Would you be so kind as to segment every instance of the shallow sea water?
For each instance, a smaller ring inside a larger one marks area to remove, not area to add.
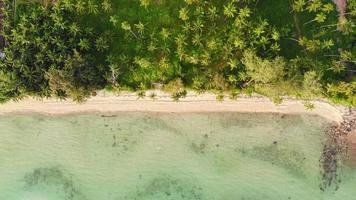
[[[331,187],[324,192],[320,190],[321,176],[319,162],[325,139],[323,132],[330,123],[321,117],[306,115],[251,114],[243,113],[188,113],[184,114],[142,113],[120,113],[113,115],[104,116],[100,114],[63,116],[14,115],[0,117],[0,200],[290,200],[352,200],[356,199],[356,170],[344,166],[339,169],[341,181],[337,192]]]

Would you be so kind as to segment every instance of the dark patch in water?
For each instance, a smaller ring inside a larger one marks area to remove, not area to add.
[[[245,156],[246,156],[269,162],[273,165],[276,165],[281,167],[285,169],[292,174],[294,174],[298,177],[302,177],[305,176],[302,169],[303,169],[303,164],[306,158],[303,154],[297,151],[292,151],[285,149],[281,148],[276,144],[278,143],[274,143],[268,146],[255,147],[251,149],[239,149],[237,150]]]
[[[116,147],[117,143],[116,139],[116,135],[113,135],[113,142],[112,147]]]
[[[340,172],[340,168],[343,160],[347,160],[348,154],[348,142],[346,137],[348,133],[348,130],[343,130],[344,128],[342,124],[340,125],[334,124],[326,131],[327,139],[325,142],[322,154],[320,160],[320,166],[322,177],[322,181],[319,188],[323,191],[333,187],[335,191],[338,190],[341,181]]]
[[[117,115],[101,115],[102,118],[113,118],[117,117]]]
[[[202,188],[195,185],[187,184],[184,180],[180,180],[166,175],[164,175],[153,179],[146,184],[143,188],[138,188],[135,194],[132,197],[131,195],[125,198],[127,200],[138,200],[155,199],[176,200],[199,200],[203,199],[202,194]]]
[[[86,200],[86,199],[76,187],[73,181],[72,176],[68,175],[66,175],[63,171],[56,167],[51,167],[53,168],[38,168],[29,173],[26,174],[24,178],[25,184],[25,189],[30,190],[31,190],[37,187],[53,187],[59,191],[59,192],[63,193],[65,198],[64,200]]]
[[[338,190],[341,181],[340,172],[343,162],[349,158],[349,142],[347,136],[352,133],[353,130],[356,130],[356,110],[350,109],[343,117],[343,121],[339,124],[334,124],[329,127],[326,131],[327,140],[325,142],[323,151],[320,160],[320,167],[322,176],[322,180],[319,188],[323,191],[330,189]]]
[[[143,118],[143,122],[146,124],[146,128],[149,130],[155,129],[162,130],[162,129],[167,130],[176,134],[182,134],[180,130],[176,129],[176,128],[171,126],[164,121],[165,120],[149,115]]]
[[[193,151],[193,152],[203,154],[205,154],[207,150],[207,144],[203,142],[202,142],[199,144],[197,144],[193,142],[190,147]]]

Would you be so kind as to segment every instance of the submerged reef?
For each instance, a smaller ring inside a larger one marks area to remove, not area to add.
[[[274,165],[281,167],[287,171],[291,174],[295,175],[295,177],[305,177],[304,171],[305,167],[306,156],[302,153],[296,150],[288,150],[287,148],[279,147],[277,142],[275,142],[268,146],[255,147],[251,149],[239,149],[239,151],[245,155],[262,161],[266,161]]]
[[[50,168],[39,168],[35,169],[31,172],[27,173],[24,177],[25,185],[25,190],[31,190],[37,187],[41,187],[52,188],[56,190],[64,196],[65,200],[87,200],[75,185],[72,176],[64,173],[64,171],[57,167],[52,167]]]
[[[127,200],[155,199],[176,200],[178,199],[183,200],[199,200],[204,199],[202,195],[202,188],[196,185],[189,184],[186,180],[182,180],[166,175],[161,175],[154,178],[149,181],[142,187],[138,187],[137,191],[133,194],[124,198]]]

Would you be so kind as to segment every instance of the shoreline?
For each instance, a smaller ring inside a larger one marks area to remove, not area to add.
[[[51,116],[59,116],[83,114],[114,114],[120,112],[142,112],[165,113],[186,113],[223,112],[258,113],[292,114],[302,114],[317,115],[327,120],[333,124],[326,132],[328,140],[325,144],[322,159],[324,166],[324,171],[325,175],[333,180],[334,175],[337,171],[338,166],[333,161],[340,155],[344,158],[348,166],[356,168],[356,113],[354,108],[350,109],[342,106],[337,106],[321,100],[307,101],[313,104],[315,108],[311,110],[307,110],[304,105],[304,101],[290,98],[285,98],[281,104],[277,105],[269,99],[265,97],[256,95],[251,97],[245,96],[239,96],[235,101],[227,98],[221,102],[216,100],[216,95],[212,93],[198,94],[189,91],[186,97],[176,102],[172,99],[170,95],[159,91],[148,91],[148,95],[153,92],[157,95],[154,100],[147,96],[142,99],[138,99],[137,93],[129,93],[129,92],[117,94],[101,91],[97,95],[90,98],[85,102],[80,104],[66,100],[62,101],[55,99],[46,99],[40,100],[32,98],[27,98],[17,102],[12,101],[2,105],[0,103],[0,116],[23,114],[37,114]],[[335,152],[334,155],[329,153]],[[329,169],[336,169],[334,171]]]
[[[11,101],[0,106],[0,115],[17,114],[27,114],[31,113],[47,115],[62,115],[88,113],[103,113],[126,112],[160,112],[165,113],[170,112],[175,113],[198,112],[241,112],[264,113],[295,114],[305,114],[318,115],[330,121],[341,123],[343,120],[343,116],[346,109],[340,106],[338,107],[325,102],[316,100],[311,102],[316,107],[312,110],[307,110],[304,105],[302,100],[286,99],[279,105],[275,105],[270,99],[260,96],[254,96],[250,97],[244,96],[240,96],[235,100],[225,98],[222,102],[216,101],[216,95],[211,93],[199,94],[192,92],[188,92],[187,97],[183,98],[176,102],[171,99],[170,95],[159,91],[153,91],[157,96],[153,99],[147,96],[142,99],[138,99],[137,93],[124,93],[116,94],[102,91],[95,96],[90,97],[86,102],[80,104],[66,100],[62,101],[55,99],[49,99],[37,100],[33,98],[26,98],[17,102]]]

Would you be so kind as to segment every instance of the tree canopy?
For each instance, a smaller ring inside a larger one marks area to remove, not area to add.
[[[177,99],[184,97],[185,90],[192,89],[199,92],[212,91],[219,93],[240,91],[249,93],[252,91],[275,98],[286,95],[301,98],[320,98],[325,97],[335,102],[352,106],[356,105],[355,92],[356,88],[355,67],[356,62],[355,3],[350,1],[342,18],[338,16],[338,11],[332,1],[326,0],[306,1],[308,0],[277,1],[270,5],[258,0],[182,0],[163,1],[143,0],[88,0],[22,1],[4,0],[4,13],[2,34],[6,42],[4,50],[6,57],[0,63],[0,101],[22,98],[27,95],[46,97],[70,98],[82,102],[94,91],[100,89],[144,91],[161,85]]]

